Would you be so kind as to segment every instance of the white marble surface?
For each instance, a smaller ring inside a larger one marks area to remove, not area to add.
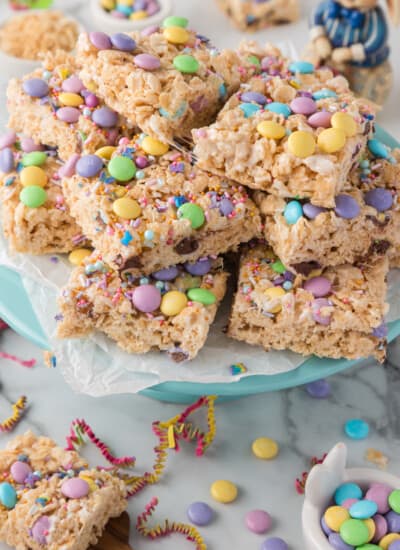
[[[309,456],[321,454],[343,437],[342,426],[347,418],[362,417],[371,423],[371,435],[365,442],[349,442],[350,465],[366,465],[363,458],[366,447],[375,447],[390,457],[389,470],[400,474],[400,377],[398,369],[400,354],[391,352],[390,357],[393,364],[382,366],[368,364],[332,378],[332,397],[327,400],[316,400],[309,397],[303,388],[242,399],[217,406],[218,436],[204,458],[194,458],[193,445],[185,445],[181,453],[170,453],[166,475],[158,485],[146,489],[129,504],[132,521],[154,495],[161,501],[155,518],[185,521],[185,509],[192,501],[205,500],[216,510],[216,521],[202,531],[210,550],[258,549],[265,537],[252,534],[243,526],[243,515],[250,509],[263,508],[269,511],[275,520],[270,535],[286,538],[291,550],[302,549],[300,519],[302,499],[294,490],[294,481],[308,465]],[[29,396],[28,412],[15,433],[20,433],[28,428],[50,436],[63,445],[71,421],[77,417],[84,417],[117,454],[132,454],[136,456],[138,472],[152,464],[154,440],[151,430],[152,420],[169,418],[181,410],[181,406],[162,404],[140,396],[121,396],[96,399],[74,394],[65,384],[57,369],[48,370],[43,366],[40,351],[9,330],[0,336],[0,350],[38,359],[38,366],[29,370],[4,360],[0,360],[0,419],[8,415],[10,404],[22,394]],[[210,36],[218,46],[233,46],[241,35],[230,28],[211,0],[175,0],[176,11],[190,17],[200,31]],[[291,39],[299,49],[306,39],[306,13],[313,2],[303,1],[303,20],[295,25],[270,30],[256,35],[261,40],[281,41]],[[400,139],[400,128],[397,101],[400,85],[400,65],[396,69],[396,83],[390,99],[379,119],[384,127]],[[208,488],[215,479],[231,479],[240,489],[238,501],[230,505],[212,503]],[[279,442],[281,451],[277,459],[270,462],[258,461],[250,452],[251,441],[260,436],[270,436]],[[184,550],[194,547],[181,537],[174,536],[161,542],[148,541],[137,535],[133,527],[131,543],[136,550],[155,548]],[[73,12],[90,24],[86,3],[82,1],[82,9]],[[392,33],[393,50],[399,49],[400,37],[398,31]],[[7,442],[8,436],[0,434],[0,446]],[[71,1],[60,1],[66,9],[71,6]],[[5,122],[5,110],[0,111],[0,121]],[[0,90],[0,101],[4,96],[4,82]]]

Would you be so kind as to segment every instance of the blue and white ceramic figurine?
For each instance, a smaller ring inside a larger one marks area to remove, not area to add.
[[[325,0],[316,7],[311,16],[310,24],[311,28],[310,35],[311,40],[306,50],[305,57],[317,65],[326,64],[344,73],[356,93],[369,98],[379,104],[383,104],[389,92],[393,82],[391,65],[389,61],[388,26],[384,11],[378,4],[378,0]],[[388,9],[390,17],[394,24],[398,24],[400,17],[400,0],[387,0]]]

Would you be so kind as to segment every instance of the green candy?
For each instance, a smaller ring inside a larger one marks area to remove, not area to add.
[[[369,531],[367,527],[362,520],[354,519],[349,519],[342,524],[340,528],[340,535],[344,542],[352,546],[358,547],[367,543],[369,538]]]
[[[114,156],[110,161],[108,165],[108,171],[110,175],[118,181],[125,182],[133,179],[136,173],[136,166],[134,162],[130,158],[122,156]]]
[[[358,547],[357,550],[381,550],[383,549],[379,546],[374,544],[368,544],[370,543],[363,545]]]
[[[257,67],[261,68],[261,63],[259,59],[256,56],[252,55],[247,58],[247,61],[253,65],[257,66]]]
[[[173,63],[174,67],[181,72],[187,74],[192,74],[197,72],[199,68],[199,63],[193,56],[184,54],[183,55],[179,55],[174,58]]]
[[[189,22],[187,18],[176,16],[170,16],[165,19],[164,20],[162,25],[164,28],[173,27],[180,27],[185,28],[187,27]]]
[[[216,296],[210,291],[206,289],[200,288],[189,289],[187,295],[189,299],[194,302],[198,302],[204,305],[213,305],[216,301]]]
[[[271,268],[272,268],[274,272],[281,274],[285,273],[286,269],[282,262],[279,260],[277,260],[277,261],[272,264],[271,263]]]
[[[397,513],[400,513],[400,490],[394,490],[389,496],[388,502],[392,510]]]
[[[26,206],[30,208],[37,208],[41,206],[46,202],[47,198],[47,193],[42,187],[33,185],[31,186],[24,187],[19,196],[21,202]]]
[[[47,158],[47,157],[46,153],[39,151],[35,151],[25,154],[22,158],[22,164],[24,167],[31,166],[41,166],[46,162]]]
[[[178,214],[179,218],[188,219],[191,223],[192,229],[198,229],[203,225],[205,221],[205,217],[203,209],[199,206],[195,204],[187,202],[180,206],[178,210]]]

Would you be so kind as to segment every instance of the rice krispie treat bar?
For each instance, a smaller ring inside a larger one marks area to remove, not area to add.
[[[261,346],[265,349],[290,350],[305,355],[314,354],[320,357],[355,359],[374,355],[380,362],[384,360],[386,330],[383,320],[388,308],[385,303],[386,285],[385,280],[388,269],[387,257],[376,259],[369,264],[352,265],[348,264],[319,270],[317,263],[303,264],[301,274],[296,275],[285,267],[272,250],[264,245],[257,245],[242,255],[238,287],[228,329],[228,335],[234,339]]]
[[[200,167],[214,173],[224,175],[254,189],[261,189],[280,197],[310,198],[314,204],[327,207],[334,207],[334,198],[344,187],[351,169],[357,161],[373,128],[374,110],[364,99],[356,99],[350,91],[346,80],[341,77],[336,77],[327,69],[314,70],[311,64],[302,61],[289,64],[290,77],[283,74],[272,77],[266,74],[254,77],[241,86],[240,91],[231,97],[212,125],[192,132],[195,145],[194,152]]]
[[[155,138],[170,141],[175,137],[190,136],[191,129],[210,123],[228,97],[239,88],[240,78],[238,67],[240,60],[235,52],[228,50],[219,51],[212,46],[207,38],[185,28],[189,22],[185,18],[173,17],[173,26],[166,20],[163,28],[152,27],[140,33],[107,35],[97,32],[81,35],[78,40],[77,59],[82,68],[80,76],[84,83],[104,100],[106,104],[124,116],[143,131]]]
[[[71,216],[63,195],[59,171],[62,165],[54,150],[47,150],[42,146],[34,144],[30,138],[18,138],[15,132],[11,131],[0,137],[0,190],[2,226],[11,250],[22,253],[37,254],[65,253],[70,251],[76,246],[86,240],[82,234],[82,230]]]
[[[7,91],[7,105],[10,116],[8,125],[17,131],[30,136],[37,142],[58,148],[60,159],[67,160],[73,154],[84,152],[93,152],[100,147],[114,144],[119,136],[129,131],[124,121],[117,113],[105,106],[95,94],[89,91],[78,77],[74,58],[58,51],[55,55],[49,54],[43,62],[43,67],[36,70],[22,79],[12,79],[9,83]]]
[[[63,338],[77,338],[86,337],[95,330],[103,332],[118,343],[121,348],[130,353],[145,353],[151,350],[166,351],[175,362],[193,359],[204,345],[219,304],[225,293],[228,274],[223,271],[222,260],[215,257],[204,257],[199,261],[166,268],[145,276],[133,275],[130,269],[116,271],[104,262],[101,255],[95,251],[82,265],[74,270],[68,283],[62,291],[58,301],[61,312],[61,320],[58,326],[58,337]]]
[[[139,273],[150,273],[159,269],[187,261],[193,261],[210,254],[221,254],[260,234],[261,224],[258,210],[241,186],[220,177],[211,175],[192,165],[190,160],[177,151],[168,151],[168,146],[142,134],[131,141],[122,138],[119,148],[113,151],[111,161],[100,150],[97,155],[82,156],[76,164],[75,176],[63,180],[64,193],[72,214],[107,262],[117,269],[128,267]]]
[[[217,3],[220,7],[228,16],[236,27],[245,31],[256,31],[274,25],[289,23],[296,21],[299,17],[299,4],[298,0],[217,0]]]
[[[50,438],[36,437],[29,432],[23,436],[18,437],[8,445],[5,451],[0,451],[0,470],[1,474],[0,493],[0,540],[19,550],[40,550],[45,547],[51,550],[85,550],[92,544],[96,544],[110,518],[120,516],[127,506],[126,491],[124,483],[117,477],[107,472],[96,470],[86,470],[84,461],[74,452],[61,450]]]
[[[328,209],[316,206],[310,202],[293,199],[285,199],[257,191],[254,195],[254,200],[261,210],[264,226],[264,236],[286,267],[296,270],[296,265],[306,262],[315,261],[324,266],[351,263],[374,254],[383,255],[388,253],[391,264],[397,265],[396,257],[400,251],[400,206],[398,196],[400,188],[400,149],[390,152],[390,159],[378,158],[370,151],[360,159],[358,166],[351,173],[348,188],[335,197],[335,207]],[[376,140],[369,142],[375,144]]]

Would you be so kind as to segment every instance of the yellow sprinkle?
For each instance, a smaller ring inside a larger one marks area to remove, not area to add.
[[[137,201],[133,199],[126,197],[117,199],[113,204],[112,207],[115,214],[120,217],[124,219],[135,219],[140,216],[141,212],[141,208]]]
[[[79,248],[74,250],[69,254],[68,259],[70,263],[76,266],[78,266],[82,264],[84,259],[89,256],[91,255],[91,250],[84,248]]]
[[[296,82],[298,81],[292,80],[288,83],[292,86],[292,87],[296,89],[300,89],[301,87],[300,83]]]
[[[164,29],[163,34],[166,40],[171,43],[176,44],[186,44],[188,41],[190,36],[187,30],[181,27],[175,27],[171,26]]]
[[[177,291],[169,291],[163,296],[161,304],[160,309],[163,314],[167,316],[175,316],[179,314],[187,305],[188,300],[185,294],[181,292]]]
[[[20,178],[21,184],[25,187],[34,185],[36,186],[45,187],[47,183],[48,179],[46,173],[42,168],[35,166],[29,166],[24,168],[20,173]]]
[[[117,148],[118,147],[108,146],[103,146],[96,151],[95,154],[100,157],[107,160],[110,160],[112,155]]]
[[[73,107],[77,107],[83,104],[84,100],[83,99],[79,94],[63,92],[64,93],[60,93],[58,98],[61,104],[65,106]]]
[[[305,158],[310,156],[314,154],[316,146],[314,136],[310,132],[300,131],[294,131],[289,137],[288,142],[288,146],[289,152],[296,156],[300,158]]]
[[[262,437],[253,441],[252,445],[252,449],[253,453],[257,458],[265,460],[269,460],[275,458],[279,451],[279,447],[276,441],[266,437]]]
[[[147,135],[143,140],[141,144],[142,149],[148,154],[155,156],[160,156],[168,152],[169,146]]]
[[[280,124],[274,121],[264,121],[259,123],[257,127],[257,131],[264,137],[268,139],[273,139],[278,140],[283,138],[286,134],[285,127]]]
[[[176,444],[174,432],[174,426],[172,425],[170,425],[168,429],[168,444],[169,448],[174,449],[176,446]]]
[[[339,533],[341,525],[347,520],[351,518],[349,512],[346,508],[339,506],[331,506],[325,511],[324,517],[326,524],[330,529]]]
[[[130,18],[130,20],[141,20],[147,18],[147,12],[143,10],[142,10],[140,11],[139,11],[131,13]]]
[[[231,482],[227,480],[217,480],[211,485],[210,492],[212,497],[218,502],[225,503],[229,503],[234,501],[237,497],[238,491],[236,485]]]
[[[357,134],[358,128],[357,124],[353,117],[347,113],[338,112],[333,115],[331,119],[331,123],[332,127],[343,130],[346,136],[349,137],[355,136]]]
[[[276,287],[271,287],[265,290],[264,294],[272,303],[269,308],[267,304],[267,311],[271,313],[278,313],[282,310],[282,306],[280,298],[287,294],[282,287],[278,286]]]
[[[345,146],[346,140],[346,136],[345,132],[341,129],[337,128],[331,128],[323,130],[319,135],[318,138],[318,146],[321,151],[329,154],[337,152],[341,150]]]
[[[88,476],[81,473],[79,474],[79,478],[87,482],[89,486],[90,491],[93,492],[99,489],[98,488],[98,487],[93,479],[89,476]]]

